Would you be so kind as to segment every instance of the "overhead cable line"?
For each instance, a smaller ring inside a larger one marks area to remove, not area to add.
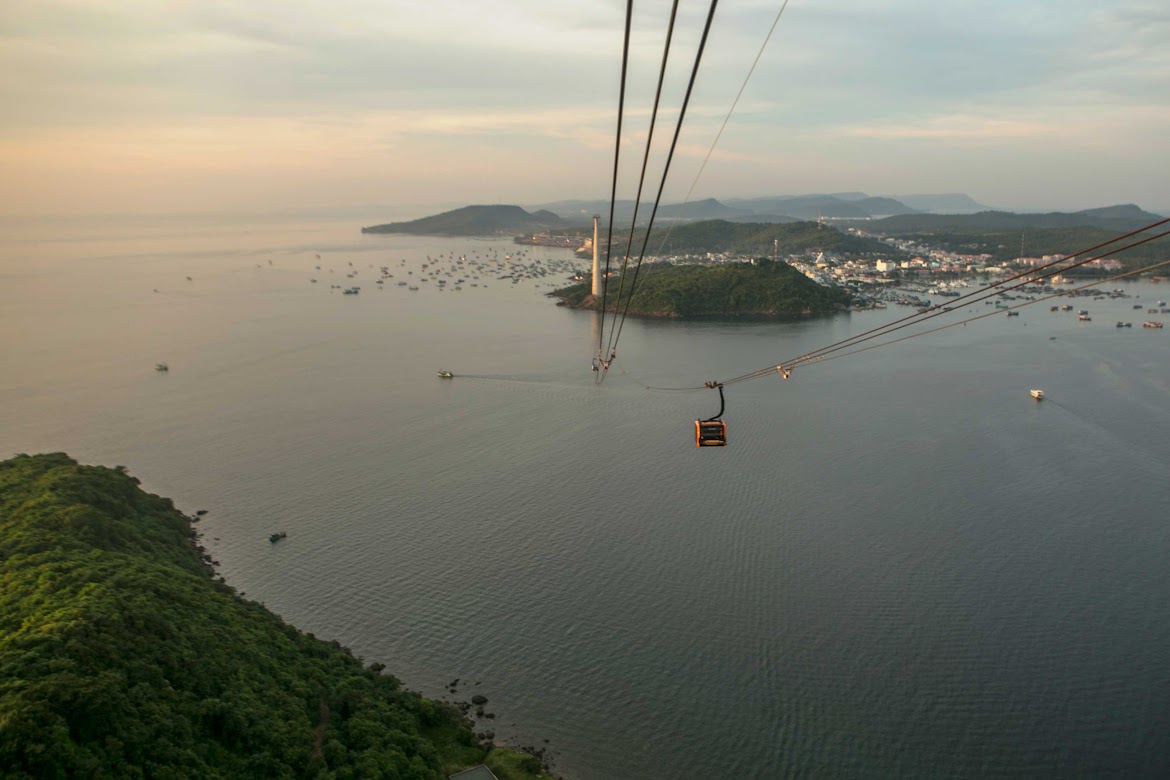
[[[956,304],[966,301],[963,305],[982,301],[1103,258],[1108,254],[1127,250],[1169,235],[1170,231],[1154,234],[1120,247],[1113,247],[1103,254],[1086,257],[1074,263],[1063,265],[1070,259],[1096,251],[1170,222],[1170,218],[1166,218],[1030,270],[1015,274],[1005,279],[954,299],[944,304],[939,304],[791,359],[726,380],[722,384],[729,385],[777,373],[785,376],[798,364],[825,359],[826,355],[857,345],[950,312]],[[688,387],[647,387],[653,390],[685,391],[707,389],[702,386]],[[1046,300],[1068,294],[1064,292],[1040,300]],[[1002,285],[1022,279],[1018,284],[1008,287]]]
[[[613,221],[619,164],[623,116],[629,53],[633,0],[627,0],[626,15],[620,83],[619,100],[611,192],[611,196],[607,234],[605,273],[603,280],[603,300],[598,345],[598,360],[602,357],[601,347],[604,336],[605,314],[605,305],[610,265],[610,248],[612,243]]]
[[[921,312],[909,321],[895,327],[888,327],[865,337],[846,340],[848,342],[830,349],[822,349],[782,363],[762,369],[725,381],[724,384],[732,384],[770,374],[778,371],[782,374],[790,372],[798,365],[806,362],[823,360],[830,354],[875,339],[948,313],[953,307],[954,302],[944,307],[931,307],[927,312]],[[967,303],[976,303],[1000,295],[1004,293],[1056,275],[1096,260],[1104,259],[1106,254],[1090,256],[1070,265],[1050,271],[1020,282],[1012,286],[999,290],[992,288],[984,288],[985,294]],[[1125,245],[1126,246],[1110,248],[1109,253],[1123,251],[1149,242],[1165,236],[1170,235],[1170,231],[1165,231]],[[1059,297],[1058,293],[1051,297]],[[1028,305],[1035,302],[1027,302]]]
[[[626,276],[648,162],[653,140],[656,121],[677,13],[679,0],[674,0],[672,7],[665,40],[659,75],[641,169],[631,224],[621,268],[621,276],[616,298],[617,303],[613,317],[613,325],[616,326],[622,293],[625,284]],[[601,344],[599,339],[599,356],[602,360],[602,367],[608,369],[610,351],[608,347],[604,353],[600,352]],[[606,313],[604,295],[601,315],[603,326]],[[603,382],[604,372],[597,379]],[[611,340],[613,331],[611,326]]]
[[[719,141],[767,46],[790,0],[783,0],[779,9],[744,79],[702,163],[699,168],[683,201],[683,205],[689,203],[696,186]],[[656,251],[656,255],[660,255],[677,223],[672,223],[668,228]]]
[[[1060,274],[1094,261],[1104,259],[1106,254],[1127,250],[1167,235],[1170,231],[1155,234],[1120,247],[1112,247],[1104,254],[1089,256],[1067,265],[1061,265],[1073,257],[1093,251],[1170,221],[1170,217],[1140,230],[1118,237],[1097,246],[1013,276],[996,284],[959,297],[945,304],[938,304],[902,319],[911,320],[901,325],[899,320],[884,327],[873,330],[882,332],[847,339],[829,348],[823,348],[783,363],[790,370],[797,364],[822,357],[829,354],[936,317],[949,312],[958,302],[967,300],[967,304],[980,302]],[[1015,280],[1021,280],[1010,286],[1002,286]]]
[[[899,319],[778,364],[790,368],[798,364],[901,329],[916,323],[945,313],[961,302],[974,303],[993,297],[1041,279],[1049,277],[1080,266],[1105,256],[1089,257],[1064,266],[1070,259],[1093,252],[1170,222],[1170,218],[1166,218],[1029,270],[1023,271],[942,304],[937,304]],[[726,381],[733,382],[752,377],[758,373],[774,372],[775,366]],[[1111,248],[1110,252],[1121,251],[1153,240],[1154,236],[1120,248]],[[1003,286],[1022,279],[1023,281],[1010,287]]]
[[[1029,301],[1011,306],[1006,309],[998,309],[959,321],[920,332],[906,335],[890,341],[882,342],[851,351],[828,357],[813,362],[826,362],[897,343],[962,325],[1030,305],[1062,297],[1106,283],[1133,276],[1170,265],[1170,259],[1088,283],[1079,287],[1042,297],[1034,301]],[[1155,237],[1170,235],[1170,230]]]
[[[940,311],[973,298],[977,301],[1005,292],[1016,287],[1004,288],[1003,286],[1021,279],[1025,280],[1022,284],[1041,277],[1040,272],[1059,266],[1078,256],[1085,255],[1170,222],[1169,217],[1123,234],[1034,268],[1019,272],[999,281],[958,297],[945,303],[934,305],[891,322],[837,342],[794,359],[787,363],[817,356],[868,338],[883,331],[899,330],[901,323],[923,318],[927,315],[933,316]],[[1091,258],[1056,269],[1052,275],[1078,266],[1097,258]]]
[[[630,304],[636,291],[636,286],[640,269],[667,178],[673,157],[685,118],[688,107],[715,12],[718,4],[718,0],[711,0],[710,6],[683,101],[657,193],[643,240],[626,303],[615,333],[611,332],[611,342],[609,348],[607,362],[615,359],[617,346],[628,312]],[[617,305],[621,306],[620,298]]]

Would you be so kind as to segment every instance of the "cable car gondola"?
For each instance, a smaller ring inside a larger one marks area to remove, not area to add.
[[[726,424],[720,420],[695,420],[695,442],[697,447],[712,446],[726,446]]]
[[[695,420],[695,441],[696,447],[718,446],[726,446],[726,423],[720,419],[724,410],[723,384],[719,383],[707,383],[707,387],[717,388],[720,394],[721,406],[718,414],[711,418],[704,420]]]

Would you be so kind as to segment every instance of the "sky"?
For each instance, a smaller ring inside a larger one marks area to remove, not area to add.
[[[537,204],[564,199],[609,199],[612,175],[625,5],[617,0],[4,0],[0,5],[0,215],[261,212],[379,206],[401,218],[473,203]],[[723,0],[717,9],[663,196],[664,201],[855,191],[878,195],[961,191],[994,208],[1071,210],[1127,202],[1170,214],[1170,6],[1163,0],[790,0],[705,167],[703,163],[783,1]],[[635,0],[618,198],[634,197],[670,10],[669,0]],[[707,0],[681,0],[644,193],[655,193],[709,4]]]

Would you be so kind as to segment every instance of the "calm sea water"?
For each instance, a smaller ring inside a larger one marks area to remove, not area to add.
[[[588,367],[595,333],[592,315],[557,308],[536,284],[484,279],[459,293],[374,286],[379,265],[412,282],[427,256],[517,252],[508,241],[362,236],[354,222],[110,220],[6,223],[0,253],[0,455],[63,449],[84,462],[122,465],[187,511],[210,510],[200,527],[227,580],[301,628],[343,643],[429,696],[487,694],[497,739],[550,746],[558,770],[572,778],[849,776],[1159,776],[1170,770],[1170,334],[1144,329],[1131,301],[1086,302],[1094,322],[1036,307],[934,335],[728,389],[729,448],[696,451],[692,420],[717,412],[714,393],[649,393],[642,385],[696,385],[788,359],[907,312],[867,312],[796,324],[626,323],[615,372],[598,388]],[[1126,284],[1143,304],[1170,297],[1170,285]],[[333,284],[362,284],[360,296],[341,296]],[[536,248],[534,257],[564,260],[567,252]]]

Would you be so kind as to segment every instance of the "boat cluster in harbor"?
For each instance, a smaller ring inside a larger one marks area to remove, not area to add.
[[[1021,308],[1028,303],[1041,300],[1043,296],[1069,298],[1090,299],[1094,301],[1110,301],[1134,297],[1121,287],[1108,290],[1090,289],[1064,290],[1047,285],[1023,285],[1011,291],[1003,291],[981,302],[986,306],[993,306],[998,310],[1004,310],[1006,317],[1019,317]],[[910,306],[924,312],[936,306],[929,298],[921,297],[922,293],[948,298],[979,292],[980,287],[969,281],[954,281],[932,286],[917,284],[881,288],[876,291],[870,291],[869,300],[876,302],[879,307],[887,303]],[[1144,310],[1148,313],[1170,313],[1166,301],[1159,300],[1155,306],[1138,303],[1133,304],[1133,310]],[[1049,305],[1048,310],[1053,313],[1073,311],[1074,305],[1067,303]],[[1080,308],[1075,312],[1079,322],[1092,322],[1092,316],[1087,308]],[[1162,321],[1149,320],[1143,323],[1144,328],[1163,328]],[[1133,328],[1133,322],[1117,321],[1116,328]],[[943,311],[951,311],[950,307],[942,306]]]
[[[474,250],[469,254],[452,251],[435,256],[428,255],[418,267],[402,258],[396,266],[381,265],[374,283],[379,290],[394,286],[417,292],[427,286],[440,292],[450,291],[460,292],[467,288],[487,288],[490,282],[506,282],[516,285],[526,281],[534,282],[537,287],[546,286],[554,288],[564,286],[574,274],[579,272],[580,262],[570,259],[537,258],[524,249],[506,252],[493,248],[482,251]],[[348,295],[357,295],[361,287],[335,284],[329,287]],[[347,273],[347,278],[357,278],[361,273],[352,267]],[[556,281],[542,282],[549,277],[554,277]],[[311,278],[309,283],[317,283],[317,278]]]
[[[401,258],[396,265],[380,265],[373,283],[380,292],[388,286],[400,287],[415,293],[427,286],[440,292],[451,291],[460,292],[467,288],[487,288],[490,281],[505,282],[517,285],[523,282],[532,282],[538,287],[560,288],[569,283],[580,270],[581,262],[571,258],[538,258],[525,248],[505,252],[493,247],[468,253],[448,252],[434,256],[429,255],[420,263]],[[343,295],[356,296],[361,292],[361,285],[333,283],[328,286],[329,292],[338,291]],[[321,282],[320,274],[334,274],[338,269],[316,264],[308,281],[311,285]],[[346,279],[359,280],[364,271],[348,260],[344,271]],[[321,254],[315,254],[316,260],[321,261]],[[369,264],[367,270],[376,268]]]

